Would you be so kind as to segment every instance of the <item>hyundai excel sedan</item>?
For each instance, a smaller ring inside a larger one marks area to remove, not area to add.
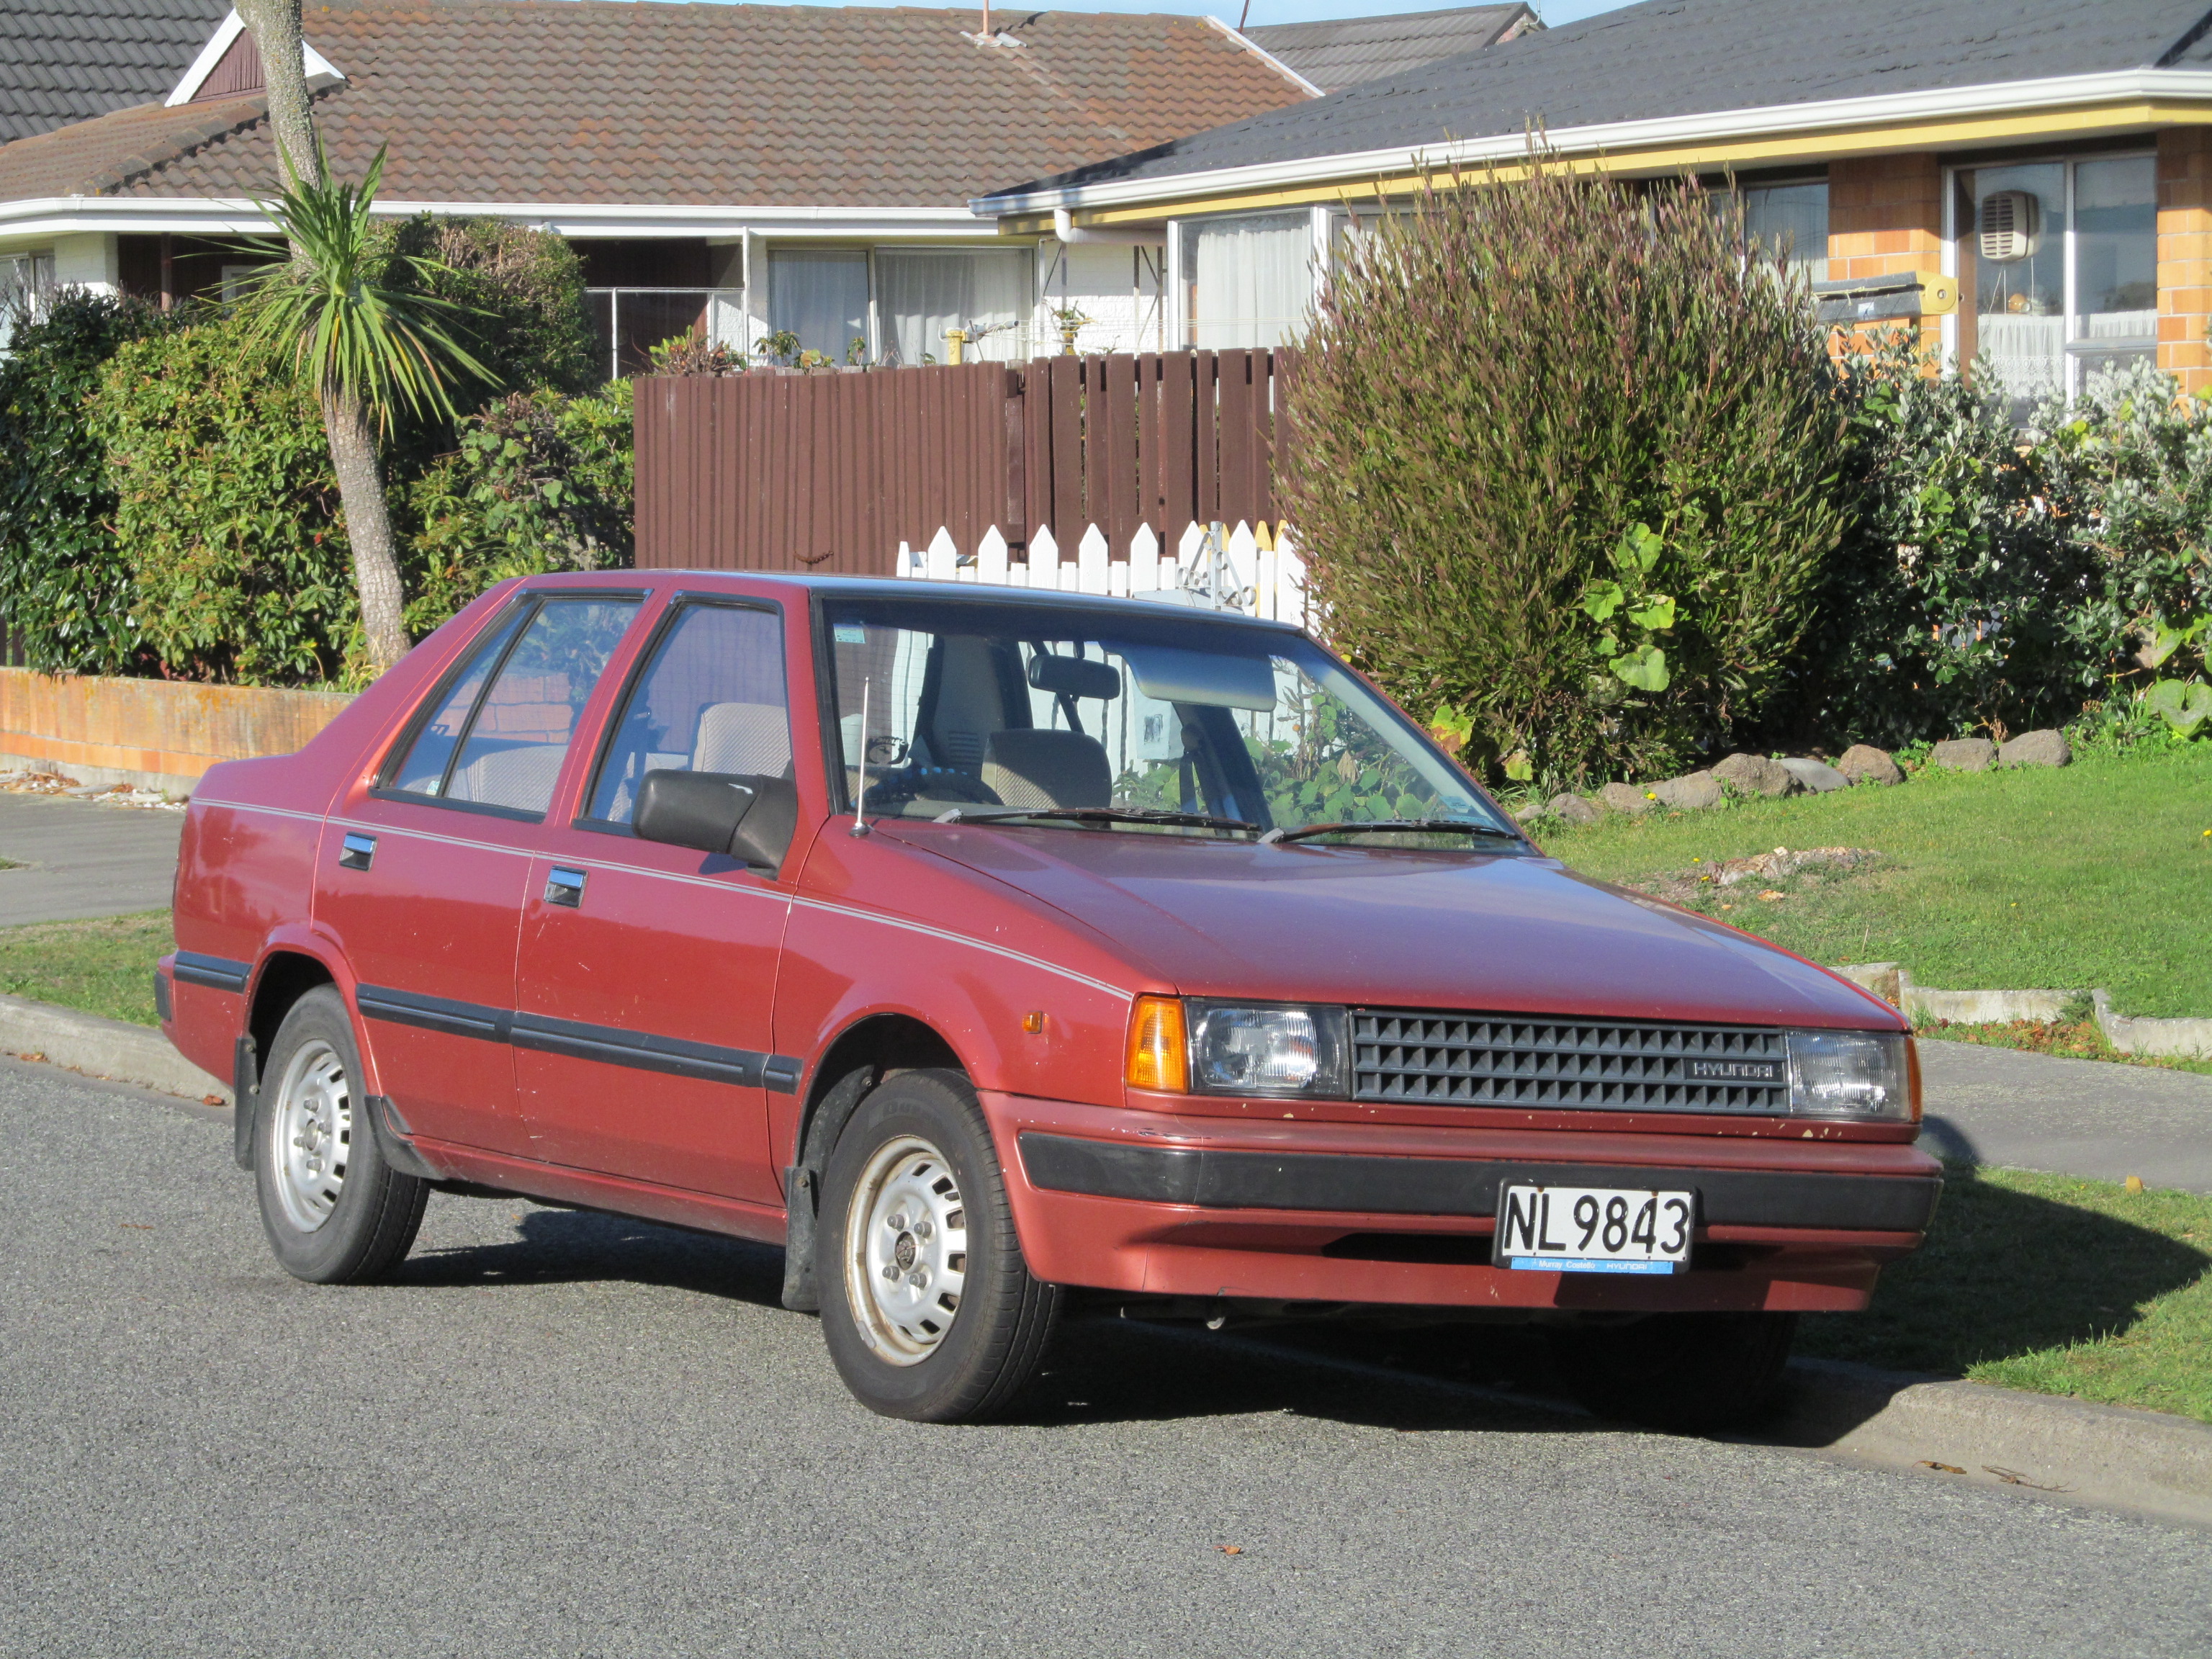
[[[912,582],[682,571],[543,576],[497,586],[420,646],[297,754],[219,765],[191,800],[158,1004],[178,1048],[236,1085],[236,1158],[254,1173],[265,1233],[285,1270],[319,1284],[371,1280],[405,1255],[431,1192],[511,1194],[784,1246],[786,1305],[817,1313],[838,1373],[870,1408],[908,1419],[969,1421],[1006,1411],[1068,1313],[1191,1320],[1382,1318],[1539,1324],[1575,1392],[1599,1412],[1670,1427],[1712,1426],[1754,1411],[1776,1386],[1798,1312],[1863,1309],[1883,1265],[1917,1246],[1938,1199],[1940,1165],[1917,1150],[1918,1063],[1897,1012],[1822,969],[1712,921],[1578,877],[1547,855],[1414,724],[1324,648],[1291,627],[1169,604]]]

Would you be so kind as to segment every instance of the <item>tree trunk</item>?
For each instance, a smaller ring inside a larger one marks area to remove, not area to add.
[[[321,398],[324,422],[345,516],[367,646],[374,672],[380,675],[395,665],[410,647],[403,613],[403,592],[392,530],[380,476],[374,430],[368,412],[358,399],[326,389]]]
[[[236,9],[252,36],[262,63],[270,125],[282,153],[301,181],[321,184],[323,177],[312,118],[310,96],[304,69],[301,0],[238,0]]]

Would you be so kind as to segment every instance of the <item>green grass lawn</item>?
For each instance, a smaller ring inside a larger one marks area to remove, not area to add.
[[[2182,1414],[2212,1422],[2212,1196],[2157,1190],[2130,1194],[2118,1183],[1954,1165],[1928,1243],[1917,1255],[1887,1269],[1868,1313],[1808,1317],[1802,1324],[1799,1352]]]
[[[2069,767],[1968,774],[1922,771],[1900,786],[1741,802],[1711,811],[1609,817],[1591,826],[1539,825],[1539,842],[1572,868],[1606,880],[1629,884],[1774,849],[1844,846],[1879,850],[1881,860],[1853,873],[1808,871],[1772,885],[1784,896],[1762,902],[1755,879],[1699,898],[1694,907],[1823,963],[1897,960],[1921,983],[1944,988],[2109,988],[2118,1012],[2141,1016],[2212,1017],[2212,743],[2178,749],[2085,755]]]
[[[170,916],[167,910],[116,918],[36,924],[0,929],[0,992],[150,1026],[156,1024],[152,980],[157,958],[173,947]]]

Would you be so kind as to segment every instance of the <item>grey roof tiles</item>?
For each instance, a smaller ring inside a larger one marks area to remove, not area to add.
[[[1384,77],[1444,58],[1491,46],[1510,32],[1540,25],[1522,0],[1443,10],[1310,22],[1247,27],[1244,36],[1326,92]]]
[[[166,97],[229,9],[228,0],[0,0],[0,143]]]
[[[1161,179],[1225,168],[1522,133],[1536,122],[1555,131],[1572,127],[2136,68],[2212,68],[2207,0],[1645,0],[1641,3],[1431,64],[1284,109],[1000,193],[1108,181]]]

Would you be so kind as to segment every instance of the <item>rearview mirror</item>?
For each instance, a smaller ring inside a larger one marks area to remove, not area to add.
[[[640,838],[732,857],[755,866],[779,867],[796,828],[797,791],[790,780],[755,775],[659,769],[647,772],[640,788],[633,826]]]

